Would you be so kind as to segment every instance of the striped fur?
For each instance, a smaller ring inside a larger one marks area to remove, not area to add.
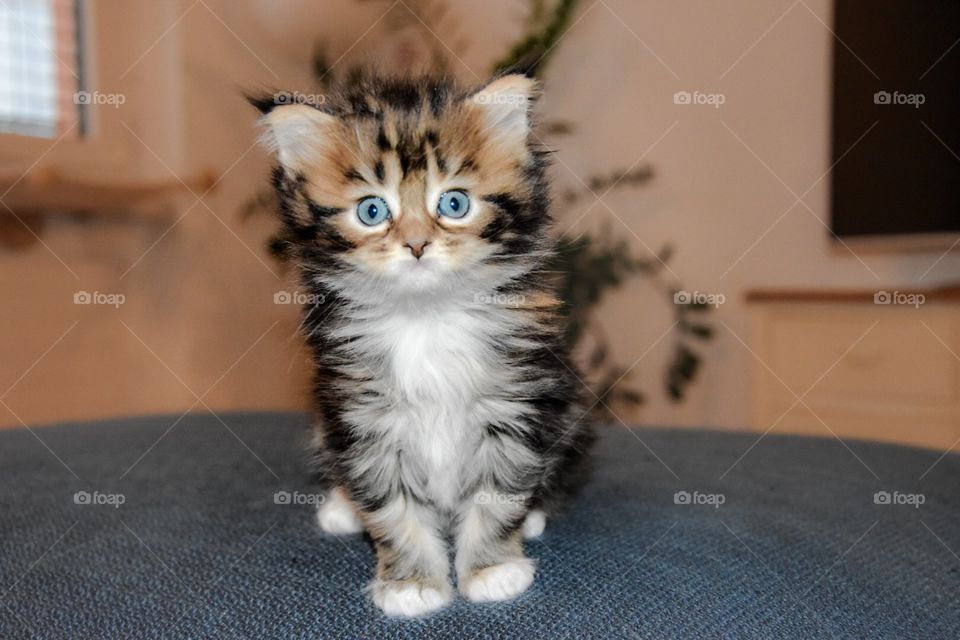
[[[316,359],[317,457],[323,474],[350,497],[377,548],[379,568],[372,595],[389,614],[417,615],[443,605],[451,595],[445,536],[452,534],[456,545],[455,568],[461,592],[475,600],[508,598],[527,586],[533,565],[523,557],[520,530],[529,509],[553,510],[574,485],[591,439],[579,382],[563,343],[559,303],[542,268],[551,251],[546,153],[530,142],[530,109],[538,88],[524,76],[506,75],[478,89],[464,90],[448,79],[369,80],[324,98],[320,106],[259,101],[266,140],[277,155],[274,183],[303,284],[320,302],[305,308],[304,328]],[[355,214],[359,199],[378,195],[389,204],[393,219],[378,227],[364,227]],[[451,188],[470,194],[471,212],[460,221],[437,216],[437,198]],[[426,241],[419,259],[409,247]]]

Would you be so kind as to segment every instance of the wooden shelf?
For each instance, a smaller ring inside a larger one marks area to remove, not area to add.
[[[7,207],[0,206],[0,216],[11,216],[10,209],[19,216],[32,216],[52,214],[85,215],[129,215],[153,218],[169,215],[171,199],[176,195],[189,194],[191,190],[199,195],[204,193],[216,183],[214,172],[205,172],[186,180],[144,181],[140,182],[100,180],[82,180],[63,175],[53,169],[37,169],[24,176],[0,176],[0,199]]]

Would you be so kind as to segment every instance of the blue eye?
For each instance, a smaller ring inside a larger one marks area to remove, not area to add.
[[[359,202],[357,209],[357,213],[358,217],[362,223],[368,226],[374,226],[383,222],[390,217],[390,213],[388,205],[382,198],[376,197],[368,197]]]
[[[453,190],[445,193],[441,196],[438,205],[438,214],[452,218],[463,218],[468,212],[470,208],[470,201],[469,196],[463,191],[457,190]]]

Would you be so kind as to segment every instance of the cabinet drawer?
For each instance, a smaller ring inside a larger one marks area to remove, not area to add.
[[[928,447],[939,450],[948,450],[960,435],[955,421],[949,414],[929,415],[919,415],[908,410],[888,410],[880,412],[870,412],[835,408],[827,409],[815,409],[816,415],[800,404],[783,416],[783,411],[790,406],[789,404],[778,411],[772,409],[760,417],[765,429],[779,420],[771,433],[795,433],[829,438],[835,435],[843,439],[861,439]]]
[[[956,406],[960,390],[960,340],[956,318],[930,310],[880,308],[860,305],[839,308],[810,306],[790,308],[789,313],[774,312],[770,315],[761,356],[784,382],[800,395],[815,385],[805,401],[812,406],[856,403],[888,405],[916,404],[945,407]],[[793,397],[775,378],[768,388],[778,396]]]

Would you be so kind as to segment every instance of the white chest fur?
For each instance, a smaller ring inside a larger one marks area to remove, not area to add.
[[[417,314],[408,310],[387,314],[352,327],[360,337],[354,346],[368,362],[376,362],[376,387],[384,399],[379,405],[364,411],[364,428],[374,428],[392,451],[402,451],[402,471],[405,481],[418,487],[439,504],[453,505],[465,483],[470,480],[471,461],[479,446],[485,425],[495,416],[499,419],[514,408],[497,400],[509,396],[509,375],[495,346],[507,330],[503,320],[485,309],[467,306],[452,306],[444,309],[428,308]]]
[[[496,391],[496,367],[487,328],[466,310],[458,309],[434,314],[426,313],[418,317],[398,318],[395,324],[395,339],[389,360],[391,381],[400,398],[396,412],[403,415],[406,426],[397,436],[420,468],[426,493],[442,504],[452,502],[458,494],[465,470],[478,445],[483,426],[483,418],[476,409],[476,400]]]

